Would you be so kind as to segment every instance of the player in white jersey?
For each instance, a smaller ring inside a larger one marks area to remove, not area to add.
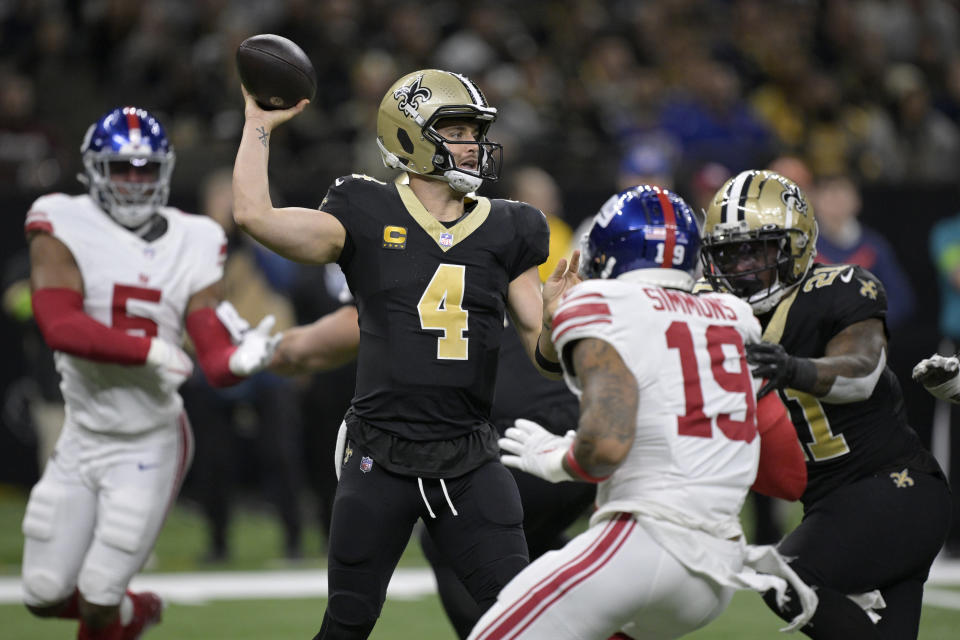
[[[700,238],[695,215],[679,196],[656,187],[640,186],[612,197],[595,217],[583,248],[584,282],[566,294],[553,320],[552,337],[561,355],[566,382],[581,399],[579,428],[560,438],[528,420],[518,420],[500,441],[504,463],[552,481],[578,480],[598,483],[597,508],[586,531],[560,550],[543,555],[509,583],[469,636],[475,640],[516,639],[582,640],[616,638],[676,638],[707,624],[724,610],[736,589],[775,590],[782,599],[788,583],[798,591],[804,610],[790,626],[797,629],[815,610],[817,596],[797,578],[773,547],[746,546],[738,516],[750,486],[767,494],[797,500],[806,481],[802,454],[781,401],[756,400],[757,385],[746,362],[744,343],[760,341],[760,328],[749,306],[730,294],[692,295]]]
[[[227,303],[219,304],[226,240],[222,229],[210,218],[186,214],[166,205],[174,156],[161,124],[142,108],[122,107],[109,112],[89,128],[81,149],[89,195],[51,194],[35,200],[24,223],[30,250],[33,313],[47,344],[53,349],[66,407],[65,425],[41,478],[31,492],[22,526],[25,539],[22,571],[25,606],[38,617],[79,618],[79,640],[130,640],[161,619],[162,601],[152,592],[132,593],[126,588],[149,554],[192,459],[192,436],[177,389],[194,368],[191,359],[180,347],[185,326],[195,346],[202,369],[213,385],[230,385],[267,365],[279,336],[270,336],[271,317],[252,330]]]

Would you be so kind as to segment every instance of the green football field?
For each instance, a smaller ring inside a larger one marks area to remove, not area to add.
[[[204,550],[204,522],[188,504],[181,504],[172,512],[144,578],[173,578],[176,572],[234,572],[239,577],[253,571],[263,583],[324,568],[320,534],[314,529],[308,530],[306,559],[293,565],[276,560],[276,551],[281,548],[281,533],[273,518],[256,509],[242,509],[237,515],[233,528],[234,555],[229,563],[212,567],[200,567],[196,560]],[[309,640],[318,630],[325,602],[321,597],[293,597],[281,599],[198,599],[193,602],[171,598],[162,624],[146,633],[146,640],[205,640],[230,639]],[[372,637],[376,640],[453,640],[455,636],[434,593],[389,598]],[[754,593],[740,592],[722,616],[708,627],[686,637],[695,640],[746,640],[787,637],[777,631],[782,624]],[[0,606],[0,639],[37,640],[75,637],[76,622],[33,619],[14,599],[6,598]],[[18,530],[26,496],[20,491],[0,490],[0,582],[12,583],[18,575],[22,541]],[[924,640],[946,640],[960,637],[960,584],[952,587],[936,586],[937,591],[958,604],[924,607],[920,638]],[[410,545],[401,563],[401,569],[418,570],[426,566],[416,543]]]
[[[203,606],[170,606],[165,613],[165,622],[145,634],[145,640],[203,640],[220,639],[245,640],[309,640],[318,629],[325,601],[319,600],[222,601]],[[430,596],[419,600],[387,603],[382,616],[371,637],[375,640],[455,640],[456,636],[446,621],[436,597]],[[781,622],[768,611],[756,595],[740,592],[723,615],[708,627],[685,637],[691,640],[757,640],[781,637],[802,638],[806,637],[795,634],[788,636],[777,631]],[[2,637],[21,640],[36,640],[73,637],[76,624],[63,621],[33,621],[22,608],[0,605],[0,626]],[[944,640],[957,638],[960,614],[937,608],[926,608],[920,638],[926,640]]]

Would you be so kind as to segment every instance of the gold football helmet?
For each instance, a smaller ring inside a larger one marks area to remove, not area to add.
[[[497,110],[489,106],[478,86],[464,75],[429,68],[408,74],[399,79],[387,92],[380,105],[377,122],[377,142],[386,166],[446,181],[456,190],[466,193],[477,190],[484,180],[498,180],[502,158],[502,145],[486,140],[488,129],[497,117]],[[438,122],[447,119],[476,121],[480,132],[476,141],[446,140],[437,133]],[[479,165],[476,171],[457,167],[446,145],[474,144],[479,146]]]
[[[705,275],[715,290],[728,291],[749,302],[757,315],[769,311],[804,278],[814,261],[818,231],[813,208],[796,183],[772,171],[749,169],[728,180],[717,192],[707,210],[701,256]]]

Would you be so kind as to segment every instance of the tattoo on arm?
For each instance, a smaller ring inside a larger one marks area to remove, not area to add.
[[[268,147],[268,143],[269,133],[265,129],[265,127],[261,126],[257,128],[258,135],[259,134],[258,138],[261,142],[264,147]]]
[[[837,377],[856,378],[868,375],[876,368],[880,358],[881,350],[886,348],[886,337],[881,319],[868,319],[849,326],[833,337],[828,343],[823,357],[814,359],[818,374],[813,394],[820,395],[829,391]]]
[[[582,384],[581,413],[576,451],[576,459],[591,475],[602,476],[608,475],[622,462],[632,445],[635,434],[638,391],[636,379],[624,363],[616,349],[608,343],[598,339],[588,338],[578,342],[573,351],[573,364]]]

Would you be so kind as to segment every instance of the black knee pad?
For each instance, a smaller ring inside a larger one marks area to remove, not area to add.
[[[372,631],[375,622],[370,622],[366,624],[351,625],[340,622],[334,619],[329,613],[329,608],[324,617],[321,628],[318,633],[314,636],[313,640],[366,640]]]
[[[381,612],[384,589],[377,574],[345,569],[330,569],[330,584],[335,586],[329,594],[326,617],[331,618],[339,624],[351,627],[356,626],[362,627],[368,625],[372,627]]]

